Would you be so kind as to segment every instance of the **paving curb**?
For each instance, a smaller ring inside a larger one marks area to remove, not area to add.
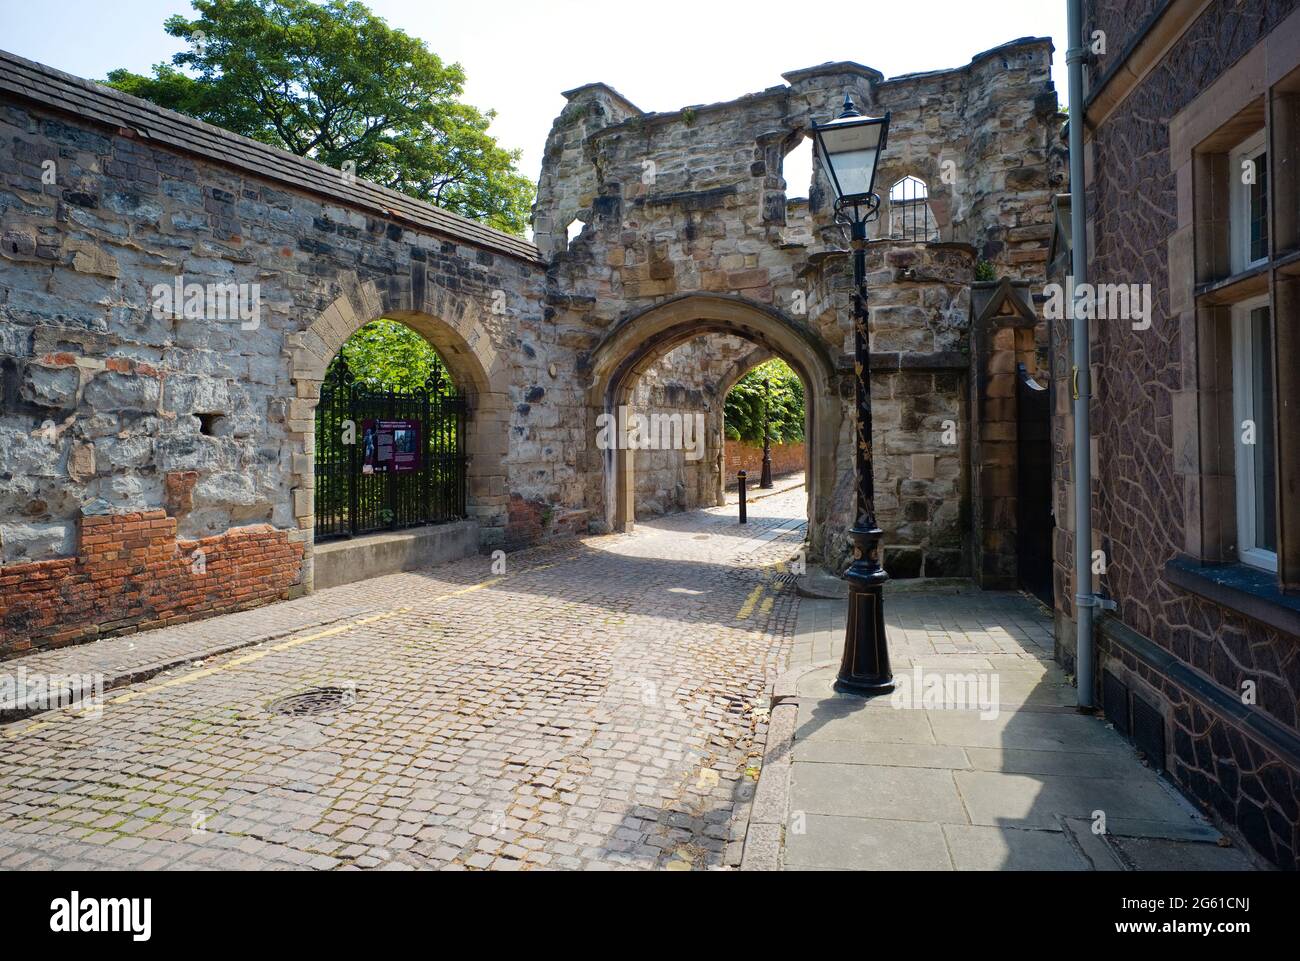
[[[801,598],[821,600],[848,600],[848,583],[841,578],[835,576],[823,568],[818,567],[810,570],[796,580],[796,591]]]
[[[760,775],[751,806],[748,828],[741,856],[740,871],[776,871],[781,869],[781,855],[788,812],[792,769],[792,751],[798,716],[797,690],[799,682],[804,676],[834,665],[837,661],[827,660],[800,667],[780,675],[773,686],[769,725]]]
[[[14,723],[57,710],[76,707],[84,700],[83,694],[105,693],[147,680],[167,671],[200,660],[204,660],[308,631],[315,630],[374,613],[374,611],[353,611],[348,614],[298,627],[279,629],[269,633],[235,641],[216,644],[201,650],[128,668],[118,669],[118,673],[104,677],[102,691],[83,692],[82,688],[72,687],[65,689],[70,701],[52,706],[35,705],[30,702],[9,707],[0,707],[0,724]],[[53,674],[49,676],[72,676]]]

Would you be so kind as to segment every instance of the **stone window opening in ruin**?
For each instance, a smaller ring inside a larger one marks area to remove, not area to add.
[[[928,185],[918,177],[908,175],[897,181],[889,190],[889,238],[908,243],[920,243],[939,242],[940,232],[929,203]]]
[[[566,241],[567,247],[571,249],[573,245],[587,227],[586,222],[576,218],[568,224],[566,231]]]
[[[200,423],[200,433],[205,436],[218,436],[224,433],[227,419],[224,414],[217,412],[204,412],[195,414]]]
[[[813,140],[806,136],[799,139],[782,158],[782,176],[785,181],[787,198],[791,201],[798,200],[807,201],[811,193],[814,169],[814,157]]]
[[[814,160],[813,139],[803,135],[783,154],[781,175],[786,185],[786,228],[784,233],[786,242],[812,244],[812,228],[810,204],[814,175]]]

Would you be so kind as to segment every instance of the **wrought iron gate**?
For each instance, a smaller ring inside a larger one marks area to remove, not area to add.
[[[467,403],[437,371],[423,387],[410,392],[378,391],[357,383],[341,358],[328,372],[316,413],[315,494],[315,537],[320,540],[448,522],[465,517],[467,459],[465,455]],[[368,421],[416,420],[420,425],[416,440],[421,460],[418,469],[403,473],[391,469],[365,473],[364,426]]]

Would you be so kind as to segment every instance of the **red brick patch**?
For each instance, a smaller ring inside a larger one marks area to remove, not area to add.
[[[510,550],[537,543],[544,534],[547,506],[540,501],[526,500],[517,493],[511,495],[508,511],[506,534],[506,545]]]
[[[77,643],[249,608],[286,597],[301,575],[303,545],[288,541],[288,533],[267,525],[240,528],[196,541],[177,541],[176,520],[161,509],[147,512],[81,518],[77,556],[0,567],[0,660],[37,649]]]
[[[724,479],[726,486],[732,487],[737,484],[736,473],[744,468],[748,473],[748,485],[751,489],[757,486],[761,473],[763,447],[729,439],[726,442],[725,460],[727,475]],[[789,444],[772,444],[773,475],[778,477],[806,470],[806,445],[802,442]]]
[[[176,471],[165,474],[165,507],[174,518],[186,515],[193,509],[193,490],[197,483],[199,475],[197,471]]]

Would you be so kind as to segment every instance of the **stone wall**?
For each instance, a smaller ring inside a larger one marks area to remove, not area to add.
[[[825,184],[816,172],[807,203],[791,202],[782,171],[783,158],[806,137],[810,124],[836,111],[847,89],[870,112],[893,111],[889,150],[881,168],[882,185],[912,174],[931,183],[931,204],[943,235],[964,241],[937,275],[910,277],[902,261],[887,277],[873,277],[873,308],[884,365],[911,372],[896,383],[882,369],[876,390],[899,427],[894,437],[880,436],[886,454],[880,490],[898,500],[883,507],[897,548],[913,550],[898,566],[924,571],[930,533],[939,531],[934,567],[947,573],[967,570],[961,543],[966,510],[961,455],[932,437],[904,437],[918,420],[963,419],[966,329],[975,258],[982,255],[1005,274],[1042,282],[1051,227],[1050,199],[1063,175],[1048,41],[1025,40],[980,55],[965,69],[888,80],[858,64],[830,64],[784,75],[789,84],[730,102],[646,115],[601,83],[576,89],[550,134],[535,216],[542,247],[553,254],[551,278],[568,296],[557,306],[556,321],[585,356],[593,405],[609,405],[629,389],[628,377],[704,327],[741,335],[790,362],[810,386],[812,470],[809,478],[814,552],[842,559],[850,494],[851,359],[849,266],[843,233],[832,225]],[[629,522],[632,507],[621,507],[620,461],[590,452],[588,502],[604,501],[609,524]],[[560,244],[558,228],[577,218],[587,226],[571,244]],[[731,298],[754,309],[719,308],[711,297]],[[915,404],[912,391],[937,391],[939,396]],[[692,319],[687,301],[699,301]]]
[[[876,87],[874,109],[891,111],[889,143],[877,175],[883,203],[880,224],[897,223],[890,210],[888,188],[909,175],[924,181],[939,240],[974,245],[979,257],[991,264],[999,277],[1042,282],[1051,227],[1051,199],[1068,181],[1068,163],[1058,135],[1062,121],[1050,76],[1053,47],[1049,42],[1028,39],[999,47],[976,56],[965,69],[894,77]]]
[[[301,556],[286,581],[284,568],[262,598],[310,588],[311,581],[313,411],[324,367],[351,332],[381,315],[403,319],[433,341],[472,400],[470,508],[488,530],[487,543],[504,540],[510,493],[563,499],[566,455],[559,413],[565,388],[553,389],[550,438],[531,451],[521,444],[506,458],[507,428],[526,434],[537,420],[505,404],[551,387],[552,338],[543,321],[544,276],[539,262],[493,250],[272,181],[270,174],[193,156],[89,119],[70,118],[33,103],[0,102],[0,417],[0,555],[6,580],[62,577],[66,591],[83,595],[77,569],[98,584],[95,559],[80,554],[79,530],[96,518],[135,517],[164,509],[181,540],[201,540],[269,526]],[[156,308],[155,285],[170,287],[181,283],[257,285],[261,309],[255,318],[223,320]],[[0,612],[0,652],[52,639],[33,626],[28,605],[11,594]],[[119,621],[117,609],[93,600],[64,606],[63,632]],[[208,565],[221,571],[226,542],[217,540]],[[129,576],[146,576],[153,568],[131,557]],[[144,608],[123,616],[152,624],[156,619]],[[257,567],[257,558],[240,553],[234,558]],[[38,566],[57,557],[69,562],[52,568]],[[222,609],[194,601],[194,610]]]
[[[967,394],[971,308],[970,289],[974,276],[975,250],[964,244],[896,245],[878,241],[868,251],[868,276],[873,358],[873,417],[878,521],[886,534],[882,542],[886,570],[896,579],[969,575],[970,490],[968,456],[970,415]],[[840,504],[846,523],[852,497]],[[847,559],[847,545],[838,560]]]
[[[77,557],[82,519],[166,513],[184,541],[268,526],[302,555],[288,592],[312,589],[315,409],[325,368],[350,333],[380,316],[400,320],[430,340],[470,400],[468,503],[487,549],[631,524],[637,510],[634,459],[596,448],[598,415],[635,399],[637,384],[675,349],[701,337],[740,338],[763,356],[783,356],[804,378],[809,402],[810,512],[813,552],[839,562],[851,496],[851,364],[849,258],[818,179],[805,202],[789,202],[783,158],[851,92],[868,111],[894,110],[895,126],[881,179],[916,173],[928,181],[939,227],[1009,274],[1032,276],[1045,258],[1043,195],[1055,176],[1048,144],[1057,125],[1048,40],[1021,40],[987,52],[960,69],[889,80],[859,63],[829,64],[785,74],[787,84],[725,103],[647,115],[602,83],[573,90],[548,139],[535,213],[536,247],[342,174],[6,54],[0,54],[0,448],[0,557],[6,577],[38,575],[37,563]],[[882,513],[890,522],[886,545],[921,552],[921,572],[951,568],[962,515],[960,455],[935,445],[933,423],[959,409],[961,320],[971,257],[938,248],[872,267],[877,285]],[[706,407],[721,452],[721,402],[735,357],[698,351],[681,353],[646,382],[645,403]],[[259,291],[256,319],[220,320],[154,304],[156,290],[179,282]],[[666,508],[707,502],[723,468],[711,457],[692,479],[665,460],[650,463],[641,500]],[[0,613],[5,645],[34,640],[12,608]],[[108,623],[92,604],[69,629]],[[938,275],[909,275],[911,256]],[[571,244],[566,230],[575,219],[587,225]]]

